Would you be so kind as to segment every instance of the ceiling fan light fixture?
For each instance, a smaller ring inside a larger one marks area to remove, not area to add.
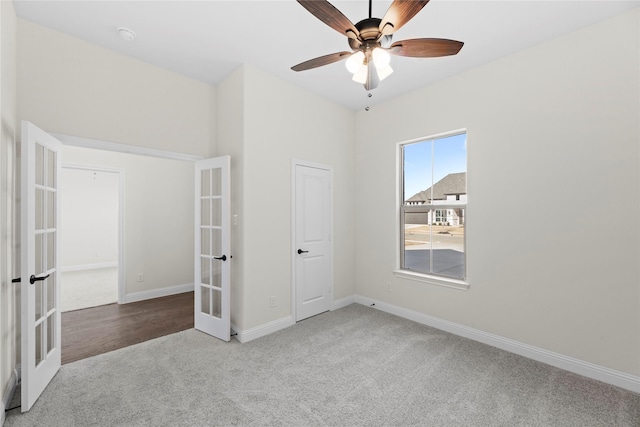
[[[358,51],[350,56],[347,60],[345,64],[348,71],[352,73],[357,73],[360,69],[363,63],[365,56],[362,51]]]
[[[368,74],[368,69],[367,65],[363,64],[360,64],[360,68],[353,74],[352,80],[356,82],[361,84],[365,84],[367,82]]]
[[[391,66],[388,65],[384,67],[380,67],[376,66],[376,72],[377,70],[379,80],[381,81],[383,80],[393,73],[393,70]]]
[[[380,48],[375,48],[372,52],[373,61],[377,69],[381,69],[387,67],[390,63],[390,57],[389,53],[385,50]]]

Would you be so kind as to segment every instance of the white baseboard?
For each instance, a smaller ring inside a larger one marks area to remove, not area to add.
[[[108,262],[88,264],[65,266],[61,267],[60,270],[62,272],[69,272],[82,271],[98,269],[118,267],[117,260],[112,262]]]
[[[15,393],[16,389],[20,379],[20,366],[18,365],[10,377],[9,382],[0,401],[0,426],[4,425],[5,417],[5,410],[10,407],[11,402]]]
[[[237,333],[236,337],[240,343],[245,343],[270,334],[291,326],[295,324],[294,318],[290,315],[276,320],[241,332],[235,324],[231,324],[231,328],[233,332]]]
[[[618,371],[523,343],[435,317],[357,295],[354,298],[355,302],[392,314],[460,336],[486,344],[574,373],[635,392],[640,394],[640,377]]]
[[[194,287],[193,282],[188,284],[184,284],[149,290],[145,291],[136,292],[124,295],[122,301],[119,303],[123,304],[146,300],[156,298],[172,295],[193,291]]]
[[[347,306],[356,302],[355,298],[355,294],[351,296],[347,297],[337,300],[333,301],[331,308],[331,311],[339,309]]]

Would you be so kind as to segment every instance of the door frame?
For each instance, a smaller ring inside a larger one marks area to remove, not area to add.
[[[111,173],[115,173],[118,177],[118,241],[117,245],[118,249],[117,265],[118,271],[118,289],[117,304],[124,304],[125,266],[125,250],[124,245],[126,233],[125,232],[125,183],[126,175],[124,169],[103,167],[101,166],[83,165],[79,164],[64,163],[60,166],[64,169],[68,169]],[[64,270],[60,272],[65,273]]]
[[[329,172],[330,187],[329,194],[329,208],[330,212],[329,217],[329,237],[330,241],[328,253],[329,260],[330,293],[332,300],[334,297],[334,207],[333,199],[334,195],[333,174],[333,167],[329,165],[297,159],[292,159],[291,168],[291,245],[290,253],[291,255],[291,312],[294,322],[298,321],[296,298],[298,285],[296,279],[296,259],[298,255],[296,253],[297,238],[296,231],[296,187],[297,183],[296,174],[296,167],[299,166],[323,170]],[[332,310],[332,306],[328,308]]]
[[[61,142],[63,147],[68,146],[113,152],[177,160],[190,161],[194,163],[205,158],[203,156],[145,147],[114,142],[59,133],[50,132],[48,133]],[[120,233],[119,258],[118,262],[119,266],[118,278],[119,282],[118,299],[118,304],[133,302],[126,299],[125,279],[126,275],[125,267],[125,221],[124,198],[125,194],[124,187],[125,174],[123,169],[122,172],[119,193],[120,197],[121,217],[119,220],[120,225],[119,230]],[[91,169],[116,170],[120,169],[98,166],[89,166]]]

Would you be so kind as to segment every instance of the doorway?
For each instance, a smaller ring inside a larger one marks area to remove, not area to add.
[[[333,241],[332,168],[328,166],[294,160],[292,169],[293,191],[293,219],[292,223],[293,249],[293,277],[292,296],[294,319],[299,321],[331,309],[333,297]]]
[[[65,312],[114,303],[121,301],[121,270],[120,256],[122,252],[123,170],[64,164],[60,173],[61,198],[61,311]]]

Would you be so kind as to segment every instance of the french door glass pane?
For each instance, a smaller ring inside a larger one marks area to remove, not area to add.
[[[44,203],[45,191],[41,189],[35,188],[35,212],[34,210],[35,217],[35,229],[38,230],[45,228],[45,223],[44,218],[45,214]]]
[[[35,185],[44,185],[44,148],[42,145],[36,144],[35,151],[36,151],[35,180]]]
[[[48,271],[55,268],[55,258],[56,232],[54,231],[47,233],[47,266],[46,271]]]
[[[211,285],[211,265],[212,261],[210,258],[202,257],[201,258],[201,282],[202,284]]]
[[[42,323],[41,323],[36,326],[35,333],[35,363],[36,367],[43,359],[42,350]]]
[[[43,254],[44,250],[44,234],[36,234],[35,237],[35,275],[38,276],[42,274],[45,271],[44,264]]]
[[[201,196],[210,196],[211,194],[211,174],[210,170],[202,170],[201,175]]]
[[[46,323],[47,323],[46,343],[47,341],[47,354],[55,347],[55,317],[56,319],[55,312],[48,316]]]
[[[221,297],[222,295],[220,290],[212,289],[211,292],[212,292],[212,296],[211,315],[218,318],[221,318],[221,301],[222,301]]]
[[[221,256],[222,254],[222,230],[220,229],[213,229],[211,230],[212,234],[212,254],[215,256]]]
[[[56,277],[56,273],[52,273],[45,281],[46,285],[47,302],[46,309],[47,312],[51,311],[54,307],[55,302],[56,280],[55,282]]]
[[[208,255],[210,256],[212,254],[211,249],[211,236],[212,230],[208,228],[202,228],[201,231],[201,254],[204,255]]]
[[[53,191],[47,191],[47,214],[46,216],[47,220],[46,224],[46,228],[55,228],[56,203],[56,199],[57,193]]]
[[[222,217],[222,200],[218,198],[217,199],[213,199],[211,200],[212,206],[211,205],[212,211],[212,221],[211,225],[216,226],[221,226]]]
[[[221,169],[213,169],[215,170],[211,170],[212,176],[212,180],[211,195],[214,196],[220,196],[221,194],[221,173],[222,173]]]
[[[211,200],[209,199],[201,199],[201,225],[208,226],[208,225],[212,225],[211,220]]]
[[[46,185],[50,188],[56,188],[57,184],[55,180],[56,173],[55,175],[56,169],[56,153],[50,150],[47,150],[47,181]]]
[[[37,322],[43,315],[43,308],[44,288],[43,281],[37,281],[32,285],[35,289],[35,321]]]
[[[212,285],[217,287],[221,287],[222,273],[222,261],[217,260],[213,260],[211,276],[211,283]]]
[[[207,314],[211,315],[211,297],[210,292],[211,292],[210,288],[203,286],[201,286],[201,312]]]

